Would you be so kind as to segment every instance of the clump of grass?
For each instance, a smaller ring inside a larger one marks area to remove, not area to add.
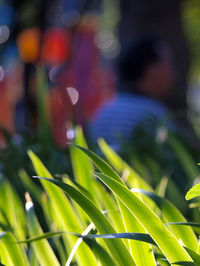
[[[0,263],[6,265],[69,265],[73,262],[77,265],[122,265],[165,265],[169,264],[182,265],[200,265],[199,244],[197,235],[199,224],[195,223],[188,223],[179,210],[168,200],[164,198],[165,191],[167,184],[166,180],[162,180],[155,191],[144,179],[102,140],[99,141],[99,145],[108,162],[103,159],[88,149],[81,129],[77,126],[74,146],[70,145],[70,152],[73,176],[64,175],[59,178],[53,177],[35,153],[29,150],[28,154],[40,183],[41,187],[36,186],[31,179],[23,170],[20,174],[21,179],[30,194],[26,194],[26,208],[24,208],[18,196],[6,178],[0,179],[0,230]],[[199,184],[188,192],[186,196],[188,200],[200,195]],[[34,210],[34,202],[40,205],[44,219],[39,221]],[[187,166],[188,172],[193,171]]]

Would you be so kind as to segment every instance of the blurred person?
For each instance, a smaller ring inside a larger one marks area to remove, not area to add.
[[[167,43],[159,39],[152,37],[142,37],[120,52],[118,60],[118,67],[119,83],[117,92],[114,98],[110,101],[103,104],[96,113],[89,127],[92,139],[95,141],[100,137],[104,138],[114,149],[118,149],[120,144],[124,142],[129,142],[136,128],[143,124],[145,126],[150,130],[163,123],[169,115],[169,110],[162,104],[162,100],[166,97],[168,91],[173,82],[173,67],[170,49]]]
[[[66,146],[68,141],[70,141],[69,137],[72,123],[81,125],[84,129],[89,120],[104,100],[110,98],[114,91],[113,86],[114,85],[112,72],[107,67],[103,66],[99,49],[95,44],[95,37],[99,30],[99,24],[97,14],[88,14],[81,17],[78,23],[70,32],[70,40],[69,55],[64,65],[58,71],[55,82],[55,86],[50,93],[50,110],[51,122],[53,130],[53,134],[57,144],[62,147]]]

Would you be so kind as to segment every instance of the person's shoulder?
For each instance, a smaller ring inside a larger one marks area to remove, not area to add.
[[[149,109],[156,112],[167,113],[169,112],[169,109],[160,101],[156,100],[156,99],[145,96],[140,96],[140,101],[144,103],[142,104],[145,104],[145,106],[151,108]]]

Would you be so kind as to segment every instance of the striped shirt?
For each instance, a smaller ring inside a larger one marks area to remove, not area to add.
[[[96,142],[97,139],[101,137],[105,139],[113,148],[117,148],[120,140],[129,141],[132,134],[136,128],[143,123],[147,123],[151,127],[156,125],[160,121],[166,118],[168,111],[166,107],[161,103],[153,99],[143,96],[134,94],[124,93],[118,93],[114,99],[110,102],[103,104],[96,114],[90,126],[90,132],[93,140]]]

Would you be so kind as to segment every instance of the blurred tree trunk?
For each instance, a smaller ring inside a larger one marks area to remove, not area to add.
[[[189,65],[189,54],[187,44],[182,27],[181,8],[182,0],[120,0],[121,18],[119,25],[119,37],[121,45],[124,46],[136,35],[142,33],[152,33],[157,35],[168,42],[171,46],[174,60],[176,80],[174,86],[170,91],[168,99],[166,99],[165,103],[175,110],[186,109],[186,98],[187,76]]]

